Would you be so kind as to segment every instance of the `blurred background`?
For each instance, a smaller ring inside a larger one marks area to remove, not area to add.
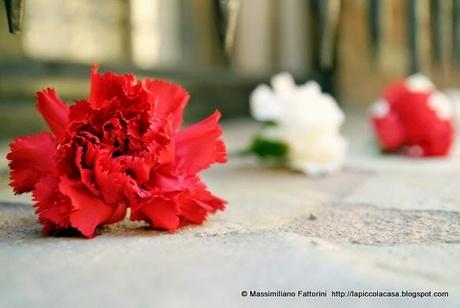
[[[406,77],[410,73],[421,72],[429,76],[441,89],[458,86],[460,61],[460,0],[191,0],[5,0],[0,9],[0,139],[7,140],[11,137],[40,130],[43,124],[33,108],[35,91],[45,87],[55,87],[65,100],[85,98],[88,92],[90,65],[100,63],[103,71],[134,72],[139,77],[152,76],[178,81],[191,91],[192,99],[187,112],[189,121],[205,116],[217,108],[221,109],[226,119],[248,115],[248,95],[257,83],[268,81],[271,75],[280,71],[288,71],[294,74],[299,83],[314,78],[347,109],[363,110],[380,94],[383,87],[393,80]],[[10,15],[10,28],[7,20]]]

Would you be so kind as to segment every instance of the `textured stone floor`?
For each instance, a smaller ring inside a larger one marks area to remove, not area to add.
[[[99,307],[103,306],[124,307],[352,307],[460,307],[460,157],[456,152],[450,159],[411,160],[395,157],[381,157],[375,150],[366,125],[362,120],[352,118],[345,129],[351,144],[349,159],[343,171],[335,175],[312,179],[297,173],[275,168],[263,168],[250,158],[232,158],[229,163],[206,172],[204,176],[212,190],[229,201],[227,210],[211,217],[203,226],[187,227],[173,234],[149,230],[144,224],[125,222],[99,229],[100,235],[92,240],[65,237],[53,238],[42,237],[28,197],[14,198],[7,187],[4,171],[0,191],[0,281],[0,307]],[[382,298],[332,297],[332,291],[388,291],[449,292],[448,298]],[[225,125],[225,137],[232,151],[243,148],[255,124],[245,121],[234,121]],[[328,291],[328,297],[265,298],[243,297],[241,291]]]

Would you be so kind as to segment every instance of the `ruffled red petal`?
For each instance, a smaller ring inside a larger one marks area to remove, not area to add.
[[[70,199],[61,193],[58,188],[59,178],[53,175],[47,175],[42,177],[38,183],[37,183],[33,192],[33,199],[35,202],[34,207],[36,208],[36,212],[39,218],[39,222],[43,225],[43,232],[47,235],[59,230],[70,228],[71,226],[69,218],[71,211],[71,206]]]
[[[184,225],[191,223],[194,224],[201,224],[205,220],[207,215],[207,211],[202,207],[199,204],[199,203],[194,200],[187,198],[182,199],[180,204],[181,214],[181,224]]]
[[[104,224],[109,224],[118,222],[122,220],[126,217],[127,210],[127,206],[125,203],[121,203],[116,206],[114,211],[111,216],[107,218],[104,222]]]
[[[95,181],[106,203],[116,206],[118,204],[128,202],[134,202],[137,196],[142,194],[141,190],[136,183],[130,176],[123,172],[122,172],[120,167],[115,165],[110,167],[112,169],[106,169],[100,161],[95,166]]]
[[[95,111],[91,106],[89,102],[85,100],[82,100],[78,101],[73,105],[69,107],[70,112],[69,113],[69,119],[72,123],[79,124],[83,122],[87,122],[89,118]]]
[[[136,220],[142,219],[148,221],[150,225],[154,228],[164,229],[170,231],[175,231],[179,226],[180,221],[178,216],[180,213],[179,206],[172,200],[165,199],[160,197],[156,197],[141,205],[137,211],[134,207],[132,214],[131,219]]]
[[[99,108],[116,97],[121,98],[126,98],[135,93],[134,91],[135,77],[131,74],[124,74],[120,75],[109,72],[102,74],[98,74],[98,65],[93,65],[91,73],[91,80],[90,93],[88,101],[92,107]],[[140,87],[140,84],[136,85]]]
[[[183,111],[190,97],[187,91],[181,87],[177,85],[164,80],[154,80],[146,79],[145,84],[146,88],[150,90],[157,98],[157,102],[155,108],[155,115],[159,117],[168,117],[172,114],[172,122],[174,130],[178,129],[182,125],[183,119]]]
[[[70,217],[71,226],[81,232],[86,237],[90,238],[94,236],[94,231],[97,226],[102,224],[113,216],[115,209],[108,205],[107,205],[101,200],[91,195],[79,182],[73,182],[62,176],[59,186],[60,191],[71,199],[72,210]]]
[[[67,105],[60,99],[54,89],[48,88],[37,93],[36,97],[37,103],[37,109],[42,115],[47,124],[54,136],[58,139],[63,138],[66,132],[69,120],[69,109]]]
[[[43,176],[55,172],[56,164],[55,166],[56,149],[57,145],[56,142],[49,133],[41,133],[37,135],[16,138],[10,145],[10,153],[8,153],[7,158],[11,162],[9,163],[10,173],[10,186],[12,186],[16,194],[33,191],[35,185],[40,179]]]
[[[221,163],[226,163],[226,152],[225,145],[221,139],[222,130],[219,124],[217,123],[220,117],[220,113],[216,110],[211,116],[204,120],[179,131],[175,136],[177,169],[186,174],[191,175],[209,167],[212,164],[216,162]]]
[[[372,122],[375,134],[380,145],[383,150],[388,151],[396,151],[402,146],[403,146],[406,139],[404,127],[402,125],[400,120],[397,115],[393,113],[389,113],[386,117],[380,117],[372,118]]]
[[[203,223],[209,213],[213,213],[219,210],[223,210],[225,207],[225,201],[219,198],[214,196],[204,189],[200,189],[193,193],[185,194],[181,197],[179,202],[180,206],[181,214],[181,224],[189,224],[187,223],[199,224]]]
[[[390,104],[390,108],[398,108],[400,104],[404,101],[404,97],[409,94],[409,92],[406,84],[404,81],[400,81],[392,84],[385,89],[383,94],[383,98]]]

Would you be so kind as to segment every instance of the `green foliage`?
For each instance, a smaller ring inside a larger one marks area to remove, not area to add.
[[[257,156],[263,159],[270,159],[281,160],[285,159],[288,153],[288,147],[285,143],[278,141],[273,140],[265,139],[257,135],[253,140],[249,150],[249,152],[253,153]]]
[[[268,121],[264,121],[262,124],[262,125],[264,128],[271,127],[275,127],[279,125],[276,122],[269,120]]]

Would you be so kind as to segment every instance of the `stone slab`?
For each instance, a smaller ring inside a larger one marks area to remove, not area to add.
[[[361,120],[349,123],[345,130],[353,144],[346,167],[338,174],[317,178],[308,178],[299,173],[260,165],[253,159],[232,155],[228,164],[211,169],[203,177],[214,193],[228,200],[228,209],[213,216],[202,226],[188,226],[172,234],[148,229],[145,224],[126,221],[99,229],[99,236],[91,240],[74,237],[42,237],[29,197],[15,198],[6,186],[7,180],[3,170],[0,188],[0,307],[99,307],[103,306],[122,307],[323,307],[460,307],[460,193],[456,161],[412,161],[396,157],[382,158],[368,142],[369,134]],[[339,298],[331,296],[331,291],[449,291],[449,298]],[[256,128],[253,122],[237,121],[225,125],[225,135],[231,154],[243,148]],[[328,298],[253,298],[240,296],[243,290],[270,291],[324,290],[328,292]]]

